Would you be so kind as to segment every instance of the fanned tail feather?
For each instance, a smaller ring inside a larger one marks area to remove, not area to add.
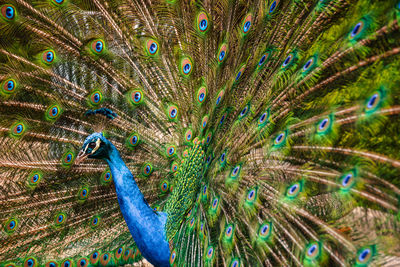
[[[154,212],[164,211],[169,215],[165,230],[171,249],[170,262],[171,266],[368,266],[393,266],[400,263],[399,229],[400,225],[399,84],[400,54],[399,31],[400,7],[398,1],[338,0],[306,1],[238,1],[34,0],[14,0],[0,3],[0,187],[2,193],[0,197],[0,262],[6,266],[116,266],[133,263],[142,259],[120,212],[110,170],[104,162],[88,161],[79,165],[73,164],[83,140],[94,131],[101,132],[115,145]],[[101,113],[112,120],[86,115]]]

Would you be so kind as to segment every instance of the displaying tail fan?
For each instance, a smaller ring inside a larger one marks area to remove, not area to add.
[[[252,1],[230,0],[199,1],[169,0],[0,0],[0,266],[121,266],[146,259],[156,266],[400,266],[400,56],[400,2],[391,0],[374,1],[370,0],[256,0]]]

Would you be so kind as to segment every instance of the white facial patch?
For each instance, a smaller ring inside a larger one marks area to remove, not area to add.
[[[92,154],[96,152],[100,146],[101,141],[99,137],[96,141],[96,145],[95,147],[90,154]],[[86,146],[84,151],[86,154],[86,150],[87,150],[90,143],[87,145]]]
[[[95,153],[98,149],[100,146],[101,141],[99,137],[96,141],[96,147],[93,149],[91,154]]]

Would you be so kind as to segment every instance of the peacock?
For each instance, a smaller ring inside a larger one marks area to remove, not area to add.
[[[144,264],[145,260],[156,266],[400,266],[400,2],[396,0],[50,0],[0,0],[0,266],[55,267],[117,266]]]

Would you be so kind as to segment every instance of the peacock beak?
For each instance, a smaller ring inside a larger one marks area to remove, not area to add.
[[[78,156],[76,158],[74,163],[77,164],[79,164],[85,160],[89,155],[90,154],[86,154],[84,150],[81,150],[78,154]]]

